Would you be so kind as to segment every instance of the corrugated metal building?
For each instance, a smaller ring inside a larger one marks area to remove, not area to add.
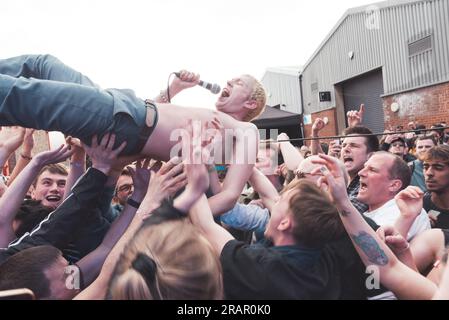
[[[272,106],[279,106],[281,110],[301,114],[302,110],[300,89],[299,76],[301,71],[301,67],[279,67],[277,68],[267,68],[265,73],[261,81],[267,91],[267,105]]]
[[[388,1],[348,10],[329,34],[303,68],[302,76],[303,107],[304,115],[312,115],[312,118],[328,116],[336,133],[346,127],[345,113],[349,110],[357,109],[361,103],[365,103],[366,110],[364,123],[374,131],[379,132],[397,125],[405,125],[410,121],[415,120],[428,126],[436,122],[449,120],[449,0],[401,1]],[[307,133],[310,129],[310,124],[305,126]]]

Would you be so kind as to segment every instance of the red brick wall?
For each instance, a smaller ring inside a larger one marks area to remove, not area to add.
[[[43,151],[45,151],[49,149],[48,138],[47,132],[45,131],[40,130],[36,130],[34,134],[34,147],[32,152],[32,156]],[[22,147],[18,147],[20,148],[13,154],[11,156],[8,161],[8,170],[7,175],[11,174],[11,173],[14,168],[22,149]]]
[[[336,110],[337,109],[334,108],[330,109],[315,113],[312,114],[312,124],[304,126],[304,133],[306,138],[310,138],[311,134],[312,125],[316,118],[322,118],[327,117],[329,120],[328,124],[325,127],[321,132],[320,130],[320,136],[333,136],[337,134],[337,129],[336,131],[337,126],[336,121]],[[306,141],[306,145],[310,146],[310,141]],[[329,142],[323,140],[322,142]]]
[[[444,121],[449,122],[449,81],[447,83],[390,96],[384,97],[383,100],[383,104],[385,119],[385,128],[394,127],[401,125],[406,128],[409,121],[418,121],[419,124],[424,124],[428,129],[432,124]],[[391,104],[395,102],[399,104],[399,111],[395,112],[391,112]]]

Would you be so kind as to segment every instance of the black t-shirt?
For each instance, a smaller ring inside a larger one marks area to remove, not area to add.
[[[446,248],[449,244],[449,230],[447,229],[442,229],[442,230],[444,237],[444,244]]]
[[[437,219],[436,224],[432,226],[433,228],[448,229],[449,229],[449,210],[442,209],[438,207],[432,202],[431,198],[431,194],[430,192],[426,192],[424,196],[423,203],[423,208],[428,212],[426,213],[431,214],[431,211],[439,212]]]
[[[272,246],[268,243],[252,245],[246,245],[242,242],[231,240],[224,247],[221,254],[225,294],[226,299],[363,299],[377,295],[379,291],[371,292],[366,288],[365,281],[369,275],[365,273],[366,269],[347,234],[336,240],[319,249],[306,249],[295,246]],[[370,218],[364,218],[375,231],[378,227]],[[380,292],[386,291],[381,289]]]
[[[246,245],[242,242],[231,240],[224,247],[221,254],[221,261],[223,269],[223,275],[225,294],[226,299],[322,299],[327,285],[327,279],[314,269],[321,256],[321,249],[306,249],[295,246],[274,246],[270,247],[260,244]]]

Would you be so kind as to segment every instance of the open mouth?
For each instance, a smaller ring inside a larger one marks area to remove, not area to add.
[[[360,182],[360,186],[359,191],[366,191],[367,189],[367,184],[363,182]]]
[[[50,195],[44,198],[49,202],[58,202],[60,201],[62,197],[58,195]]]
[[[226,88],[225,87],[222,91],[221,96],[222,98],[226,98],[230,96],[230,93],[228,89]]]
[[[346,165],[346,163],[351,163],[353,162],[353,158],[349,156],[345,156],[343,157],[343,161]]]

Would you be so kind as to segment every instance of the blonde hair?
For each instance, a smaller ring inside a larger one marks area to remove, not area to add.
[[[128,244],[125,248],[116,266],[109,285],[109,291],[111,299],[126,300],[148,300],[223,299],[223,290],[221,266],[218,255],[209,243],[192,224],[188,218],[167,221],[160,224],[144,226]],[[153,262],[154,270],[139,271],[135,267],[136,260],[143,258]],[[148,279],[148,271],[153,279]]]
[[[262,84],[257,79],[250,75],[243,75],[250,78],[254,81],[253,88],[253,90],[250,97],[250,100],[255,100],[256,102],[256,108],[250,110],[243,120],[248,122],[256,118],[264,111],[266,103],[266,93],[264,88]]]

